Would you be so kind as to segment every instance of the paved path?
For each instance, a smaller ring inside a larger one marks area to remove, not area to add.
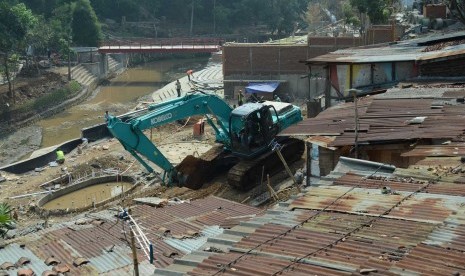
[[[193,77],[191,77],[191,81],[189,83],[187,76],[183,77],[179,79],[182,88],[181,91],[181,95],[185,95],[185,93],[198,89],[208,92],[214,93],[221,97],[224,97],[223,82],[222,64],[218,63],[208,64],[203,70],[193,73]],[[152,93],[152,98],[155,103],[163,102],[164,101],[175,98],[177,95],[175,84],[175,80],[162,88]]]

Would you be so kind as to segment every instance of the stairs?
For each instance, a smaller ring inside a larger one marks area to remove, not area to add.
[[[76,65],[78,66],[73,67],[71,71],[71,74],[72,78],[82,85],[87,86],[93,86],[97,84],[97,77],[92,74],[91,72],[81,65]]]
[[[108,66],[109,72],[115,72],[120,69],[121,65],[113,58],[109,55],[108,56]]]

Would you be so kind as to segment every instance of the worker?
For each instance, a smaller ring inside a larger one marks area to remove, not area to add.
[[[181,85],[179,81],[179,79],[177,79],[175,84],[176,86],[177,96],[180,97],[181,97]]]
[[[191,69],[186,72],[186,73],[188,77],[188,80],[191,81],[191,75],[193,78],[193,70]]]
[[[243,103],[244,96],[241,89],[240,91],[239,89],[238,98],[238,106],[241,106]]]
[[[63,164],[65,160],[64,152],[59,148],[56,151],[57,159],[56,157],[56,162],[59,164]]]
[[[108,123],[109,119],[109,112],[107,111],[105,111],[105,116],[104,114],[105,120],[105,122]]]

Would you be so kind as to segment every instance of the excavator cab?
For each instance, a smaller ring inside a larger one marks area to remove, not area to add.
[[[234,154],[244,158],[252,158],[265,151],[279,130],[278,124],[274,123],[272,112],[276,112],[272,106],[265,105],[261,103],[247,103],[233,110],[230,117],[229,125],[230,129],[231,149]]]

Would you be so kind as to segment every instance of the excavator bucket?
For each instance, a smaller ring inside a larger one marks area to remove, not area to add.
[[[213,175],[213,171],[217,168],[219,157],[223,151],[223,145],[216,145],[200,157],[194,157],[193,155],[189,155],[183,159],[181,163],[180,163],[175,167],[177,172],[177,178],[178,182],[181,186],[196,190],[201,188],[206,181],[210,180]]]

